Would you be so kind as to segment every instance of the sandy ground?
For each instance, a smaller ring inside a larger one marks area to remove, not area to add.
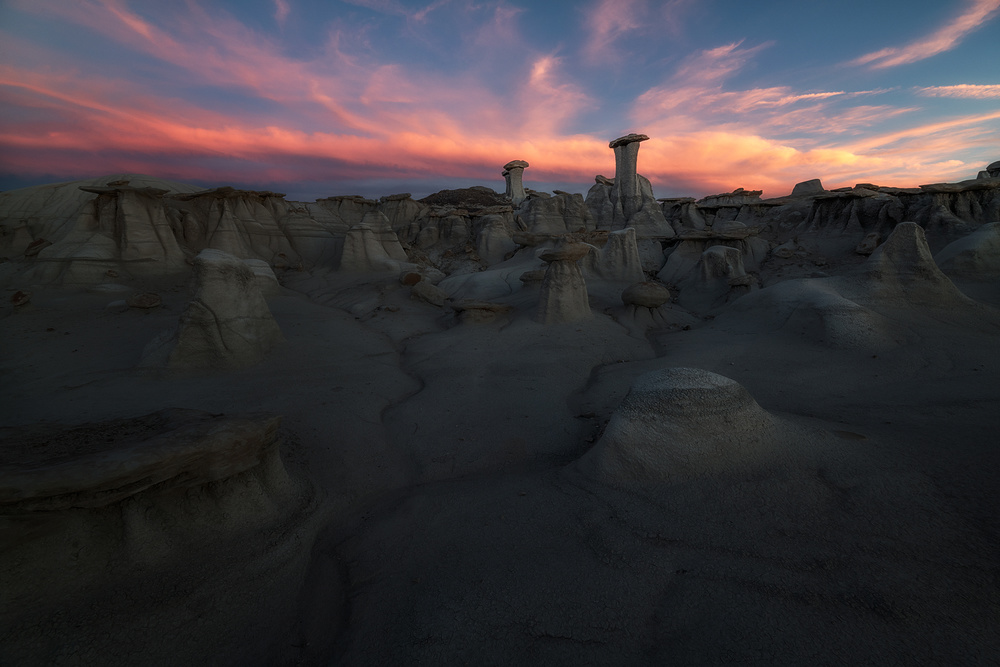
[[[143,415],[169,406],[232,414],[260,411],[283,414],[284,464],[306,491],[287,507],[257,510],[249,480],[230,480],[208,495],[176,500],[172,516],[143,517],[144,535],[121,534],[133,509],[86,510],[25,537],[24,526],[5,521],[3,586],[18,593],[0,604],[0,663],[7,664],[908,664],[988,664],[1000,658],[1000,480],[1000,381],[1000,293],[994,281],[958,285],[986,307],[979,318],[945,316],[902,301],[883,310],[902,342],[884,349],[832,346],[804,320],[777,321],[760,307],[727,308],[701,319],[667,305],[669,326],[649,329],[604,313],[612,305],[600,301],[590,322],[543,327],[531,320],[531,292],[509,295],[515,314],[487,324],[456,324],[451,313],[412,298],[394,275],[359,277],[286,273],[281,294],[267,301],[287,340],[262,363],[243,371],[166,378],[135,367],[147,342],[175,323],[189,295],[186,284],[148,283],[165,305],[150,312],[107,306],[121,296],[107,292],[36,286],[29,305],[6,308],[0,321],[0,410],[5,427],[47,422],[72,424]],[[634,379],[650,370],[677,366],[707,369],[742,383],[764,409],[815,434],[742,471],[621,490],[586,476],[575,462],[593,446]]]

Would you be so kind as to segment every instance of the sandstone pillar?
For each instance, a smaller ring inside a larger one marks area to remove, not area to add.
[[[611,195],[611,202],[616,210],[620,209],[624,217],[623,222],[627,223],[635,213],[642,209],[642,197],[637,176],[637,156],[639,148],[639,143],[649,139],[648,135],[631,133],[610,142],[609,147],[614,150],[616,162],[616,171],[614,183]]]
[[[537,319],[543,324],[554,324],[579,321],[590,318],[592,314],[590,309],[587,289],[579,261],[591,251],[592,247],[583,243],[566,243],[558,247],[543,251],[538,257],[549,264],[542,281]]]
[[[519,206],[527,197],[522,182],[523,170],[529,166],[528,162],[521,160],[515,160],[506,164],[503,168],[506,174],[508,194],[511,198],[512,204],[515,207]]]

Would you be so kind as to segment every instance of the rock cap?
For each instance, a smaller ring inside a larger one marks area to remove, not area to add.
[[[609,143],[609,147],[613,149],[619,146],[622,146],[631,143],[645,141],[650,138],[644,134],[630,133],[630,134],[617,138]]]

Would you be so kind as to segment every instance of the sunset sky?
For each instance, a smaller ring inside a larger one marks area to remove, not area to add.
[[[586,193],[596,174],[615,174],[610,140],[633,131],[648,134],[639,154],[639,172],[651,179],[657,196],[701,196],[742,187],[782,196],[798,181],[820,177],[827,188],[866,182],[902,186],[968,179],[1000,156],[1000,0],[906,0],[878,1],[594,0],[582,2],[507,0],[234,0],[230,1],[0,0],[0,189],[132,171],[192,183],[278,190],[299,201],[339,194],[377,195],[411,191],[417,198],[443,188],[482,184],[503,191],[501,166],[512,159],[527,159],[526,187]]]

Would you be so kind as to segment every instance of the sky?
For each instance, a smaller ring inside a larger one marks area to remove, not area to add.
[[[865,182],[904,187],[968,179],[1000,157],[1000,0],[662,0],[590,0],[578,2],[507,0],[146,0],[0,0],[0,190],[121,173],[140,173],[193,184],[275,190],[301,201],[342,194],[384,195],[405,192],[420,197],[444,188],[485,185],[503,192],[502,165],[513,159],[527,160],[525,187],[586,193],[598,173],[612,178],[616,166],[608,141],[635,131],[651,137],[639,148],[638,172],[651,180],[656,197],[701,196],[746,188],[781,197],[800,181],[819,177],[827,189]]]

